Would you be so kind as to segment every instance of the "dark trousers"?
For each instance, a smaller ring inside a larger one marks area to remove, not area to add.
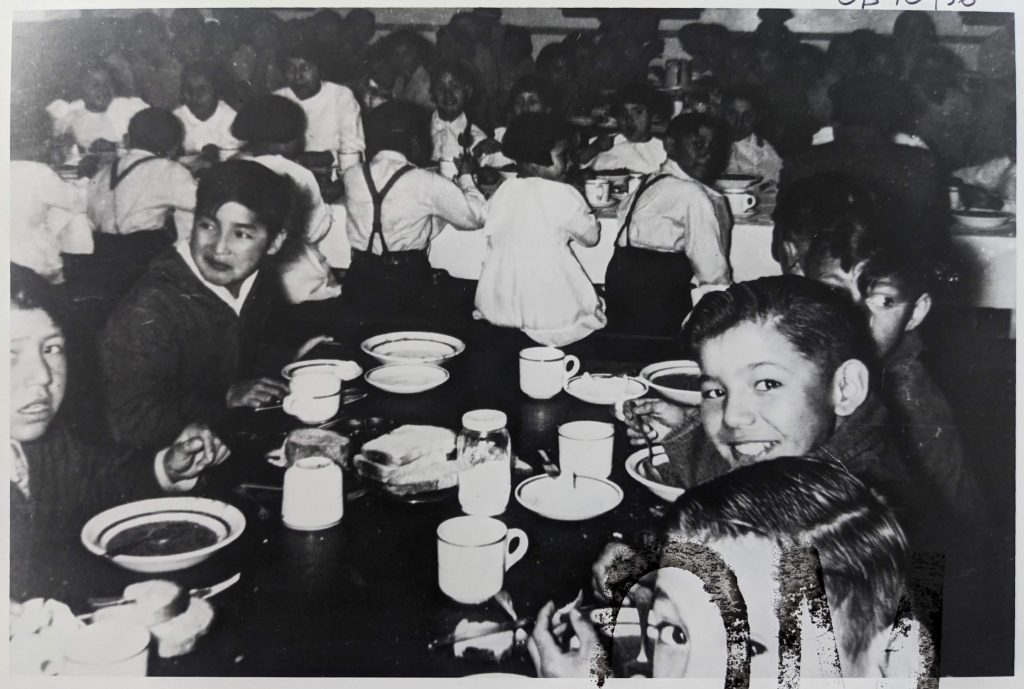
[[[384,257],[353,250],[351,265],[345,276],[343,288],[343,302],[349,316],[365,323],[412,323],[431,320],[438,309],[438,292],[425,251],[393,252]]]
[[[692,308],[691,287],[692,269],[685,255],[678,253],[664,253],[630,247],[616,247],[606,272],[605,295],[609,331],[639,335],[674,336],[678,334],[682,321]]]

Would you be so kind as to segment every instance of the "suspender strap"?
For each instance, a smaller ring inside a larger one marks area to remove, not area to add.
[[[628,231],[639,200],[643,193],[661,179],[671,176],[667,174],[659,174],[654,176],[648,175],[642,180],[641,184],[633,198],[632,202],[623,224],[615,240],[616,247],[620,238],[624,232],[626,235],[626,246],[631,247]]]
[[[122,173],[118,174],[118,165],[121,159],[115,159],[112,164],[110,178],[110,189],[113,190],[138,166],[146,162],[159,159],[159,156],[147,156],[136,161],[129,165]]]
[[[371,233],[367,247],[367,252],[372,252],[374,236],[378,236],[383,256],[390,253],[384,239],[382,228],[382,205],[385,198],[399,178],[416,167],[408,164],[399,169],[385,184],[379,192],[370,173],[370,162],[365,162],[362,167],[363,172],[373,204],[373,219]]]

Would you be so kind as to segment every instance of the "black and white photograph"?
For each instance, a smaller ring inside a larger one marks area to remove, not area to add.
[[[180,4],[153,2],[109,8],[71,2],[15,2],[7,14],[9,173],[9,544],[8,687],[162,680],[169,686],[301,685],[468,678],[499,687],[552,677],[595,688],[620,679],[669,678],[721,687],[873,686],[1012,687],[1021,679],[1017,509],[1017,10],[1005,0],[838,0],[514,6]]]

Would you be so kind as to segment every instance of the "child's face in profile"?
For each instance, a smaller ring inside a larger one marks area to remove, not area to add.
[[[698,352],[701,367],[702,419],[705,431],[722,457],[734,467],[778,457],[805,455],[831,435],[837,421],[831,393],[832,379],[819,366],[805,357],[771,323],[743,322],[717,337],[705,341]]]
[[[859,283],[867,262],[861,262],[848,271],[843,270],[837,259],[828,259],[807,267],[807,277],[838,288],[849,295],[867,316],[877,355],[883,359],[893,352],[902,340],[904,333],[915,328],[924,317],[918,313],[922,300],[929,299],[926,294],[916,298],[909,297],[897,279],[890,277],[884,277],[872,281],[862,293]]]
[[[444,72],[431,86],[431,93],[438,113],[443,120],[448,121],[454,120],[464,111],[468,95],[468,87],[457,76],[449,72]]]

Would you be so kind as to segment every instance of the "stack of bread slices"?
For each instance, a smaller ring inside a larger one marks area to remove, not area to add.
[[[354,459],[356,469],[360,475],[375,482],[388,492],[401,497],[440,490],[456,486],[459,464],[453,458],[455,447],[455,435],[450,429],[424,425],[404,425],[389,433],[364,444],[360,453]]]

